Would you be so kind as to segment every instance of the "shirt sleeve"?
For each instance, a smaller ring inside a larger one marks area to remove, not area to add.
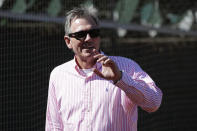
[[[59,109],[56,97],[55,91],[55,87],[52,81],[52,78],[50,78],[49,85],[48,94],[47,107],[46,116],[45,131],[62,131],[63,129],[62,122],[61,118],[59,114]]]
[[[116,87],[117,86],[123,90],[132,102],[133,102],[148,112],[153,112],[157,110],[160,106],[162,98],[162,91],[156,86],[154,82],[147,73],[143,71],[137,63],[133,63],[131,68],[129,72],[127,72],[123,70],[122,73],[122,79],[118,82],[116,83]]]

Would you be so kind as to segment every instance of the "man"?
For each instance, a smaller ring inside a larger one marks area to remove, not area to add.
[[[123,57],[109,56],[100,51],[99,23],[97,17],[89,9],[83,8],[76,8],[67,13],[65,28],[65,34],[64,39],[68,48],[72,50],[75,54],[74,59],[55,68],[52,72],[50,77],[46,121],[46,131],[137,131],[137,121],[138,113],[137,108],[138,106],[148,112],[154,112],[160,107],[162,96],[162,92],[155,84],[151,78],[141,69],[139,65],[132,60]]]

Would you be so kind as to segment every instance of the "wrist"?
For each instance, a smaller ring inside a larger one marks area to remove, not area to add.
[[[113,81],[114,85],[115,84],[122,79],[122,71],[120,71],[118,77],[114,80]]]

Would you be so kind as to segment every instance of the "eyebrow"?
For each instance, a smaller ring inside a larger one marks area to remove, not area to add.
[[[82,30],[70,33],[67,34],[70,34],[81,32],[84,32],[96,29],[101,29],[98,27],[94,28],[93,28],[86,30]]]

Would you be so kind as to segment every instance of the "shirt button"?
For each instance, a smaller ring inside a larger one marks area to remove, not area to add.
[[[89,129],[90,131],[91,126],[89,123],[87,126],[88,131]]]

